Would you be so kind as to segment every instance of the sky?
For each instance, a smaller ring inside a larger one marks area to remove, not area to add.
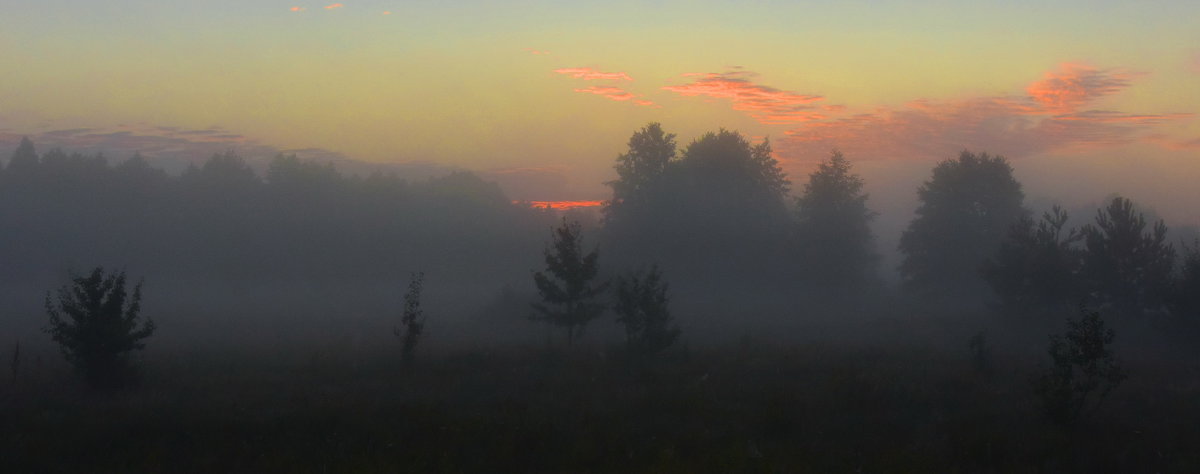
[[[977,1],[618,1],[594,2],[379,0],[360,1],[0,0],[0,150],[12,148],[22,135],[46,147],[195,160],[229,148],[250,156],[296,153],[304,157],[468,169],[500,183],[514,200],[604,200],[614,161],[632,133],[649,122],[659,122],[684,145],[708,130],[732,129],[758,140],[768,136],[796,191],[817,162],[839,148],[868,182],[872,206],[893,220],[911,217],[916,190],[933,165],[966,149],[1009,157],[1032,202],[1082,206],[1119,193],[1180,224],[1200,223],[1200,1]]]

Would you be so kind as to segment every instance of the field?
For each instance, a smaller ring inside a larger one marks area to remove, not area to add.
[[[145,360],[140,387],[112,393],[91,393],[58,364],[25,364],[18,376],[5,382],[0,417],[0,463],[10,472],[926,472],[1200,472],[1200,389],[1195,364],[1182,362],[1169,369],[1158,363],[1129,360],[1130,379],[1077,426],[1065,427],[1046,422],[1028,384],[1038,365],[1028,358],[997,355],[991,372],[976,370],[966,350],[923,347],[770,343],[745,337],[739,342],[699,349],[680,347],[652,361],[629,357],[616,346],[514,347],[505,350],[459,349],[425,355],[409,367],[401,366],[397,352],[384,349],[351,357],[317,350],[293,358],[245,353],[164,356]]]

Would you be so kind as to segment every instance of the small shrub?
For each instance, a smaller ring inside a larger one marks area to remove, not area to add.
[[[404,308],[401,322],[403,327],[403,331],[398,327],[394,328],[394,334],[403,340],[402,358],[406,364],[411,363],[415,356],[415,349],[423,330],[425,322],[420,302],[424,275],[422,271],[412,274],[408,288],[404,296]]]
[[[649,270],[618,278],[616,282],[616,304],[614,308],[618,315],[617,321],[623,325],[626,331],[628,347],[635,353],[652,354],[662,351],[674,343],[681,331],[672,325],[667,292],[668,285],[662,281],[662,275],[657,266],[652,266]]]
[[[1051,335],[1048,352],[1052,360],[1052,366],[1034,380],[1034,389],[1049,419],[1062,424],[1070,424],[1075,422],[1085,413],[1096,408],[1106,396],[1127,377],[1110,348],[1114,335],[1113,331],[1105,326],[1099,312],[1080,307],[1081,316],[1080,320],[1068,319],[1066,333],[1062,335]]]
[[[128,362],[128,353],[146,347],[142,341],[154,333],[155,327],[153,320],[140,320],[141,283],[135,286],[131,297],[126,293],[124,272],[105,275],[103,268],[97,266],[89,276],[74,276],[70,284],[62,286],[57,293],[57,302],[52,302],[50,293],[46,296],[45,307],[49,317],[49,325],[45,329],[59,345],[64,355],[76,370],[84,376],[88,384],[96,388],[111,388],[125,385],[133,374]]]

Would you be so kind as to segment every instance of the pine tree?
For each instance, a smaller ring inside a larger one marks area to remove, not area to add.
[[[878,257],[872,249],[873,239],[869,225],[875,214],[866,207],[867,196],[862,190],[864,184],[862,179],[851,172],[851,163],[835,150],[829,159],[820,163],[817,170],[812,173],[802,195],[797,199],[797,238],[803,271],[810,282],[842,288],[859,288],[874,277]]]
[[[596,299],[607,289],[607,283],[596,283],[598,250],[584,254],[581,227],[578,222],[568,222],[564,217],[561,225],[553,230],[553,242],[545,251],[546,273],[538,272],[534,273],[534,281],[543,302],[531,305],[536,312],[531,318],[565,328],[568,346],[581,334],[588,323],[600,316],[606,307]]]
[[[56,302],[52,302],[50,294],[46,296],[45,307],[49,317],[49,326],[45,329],[59,345],[65,357],[92,387],[113,387],[125,384],[129,377],[128,353],[145,348],[144,340],[154,333],[155,325],[152,320],[140,320],[141,283],[135,286],[131,296],[127,295],[125,288],[125,272],[107,274],[99,266],[88,276],[72,277],[72,283],[59,288]]]
[[[1090,288],[1100,299],[1100,304],[1111,304],[1124,314],[1137,314],[1160,307],[1169,289],[1175,254],[1173,246],[1166,242],[1167,228],[1161,219],[1149,230],[1144,215],[1137,211],[1130,200],[1115,196],[1104,209],[1097,211],[1095,225],[1086,225],[1083,230],[1085,246],[1084,275]]]
[[[1079,276],[1083,253],[1073,245],[1084,237],[1077,229],[1063,230],[1069,215],[1056,205],[1052,210],[1045,213],[1035,227],[1033,219],[1025,215],[1011,227],[1007,238],[1001,245],[996,254],[985,262],[981,269],[984,278],[999,298],[1002,310],[1010,314],[1014,314],[1034,310],[1053,310],[1078,301],[1082,292]]]

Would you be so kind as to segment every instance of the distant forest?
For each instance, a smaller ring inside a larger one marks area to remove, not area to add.
[[[531,272],[541,267],[541,256],[560,217],[550,211],[514,205],[497,186],[465,171],[413,183],[388,174],[355,176],[292,156],[276,156],[260,177],[236,153],[219,154],[177,176],[166,174],[138,155],[113,165],[104,157],[38,150],[25,138],[0,172],[0,232],[8,238],[0,253],[9,286],[33,283],[47,289],[67,271],[81,271],[101,264],[154,280],[397,282],[415,270],[429,272],[428,285],[468,287],[460,298],[486,300],[499,291],[531,295]],[[870,223],[875,216],[850,161],[835,151],[800,186],[793,186],[773,157],[770,142],[752,143],[736,131],[710,132],[681,147],[658,123],[637,130],[614,162],[617,175],[598,226],[584,227],[587,246],[598,247],[603,277],[657,264],[674,287],[712,301],[727,295],[772,294],[786,304],[807,298],[860,299],[885,292]],[[1002,157],[965,152],[940,162],[918,191],[919,207],[901,240],[900,290],[917,297],[984,304],[1009,312],[1032,312],[1084,303],[1131,313],[1196,314],[1200,261],[1195,244],[1167,242],[1167,224],[1149,221],[1129,200],[1114,197],[1083,227],[1066,228],[1066,212],[1056,208],[1039,217],[1032,214],[1008,162]],[[527,312],[527,305],[514,303],[515,312]]]

